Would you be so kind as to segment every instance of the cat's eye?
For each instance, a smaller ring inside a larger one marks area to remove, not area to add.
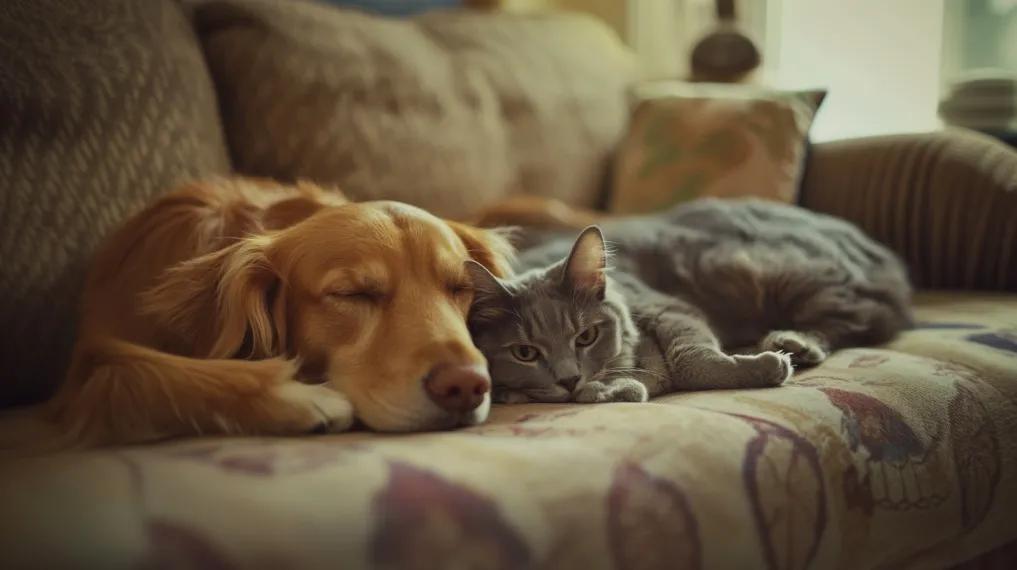
[[[518,360],[524,362],[531,362],[536,360],[540,354],[539,350],[535,346],[524,344],[517,344],[511,346],[512,355]]]
[[[599,328],[595,325],[584,330],[576,337],[575,342],[576,346],[583,347],[589,346],[595,342],[599,335]]]

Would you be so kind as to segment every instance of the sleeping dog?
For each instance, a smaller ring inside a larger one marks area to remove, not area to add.
[[[63,432],[82,445],[124,443],[195,434],[295,434],[348,429],[356,416],[369,428],[386,431],[430,430],[482,422],[488,414],[490,381],[483,356],[472,343],[464,321],[473,295],[463,262],[472,258],[496,274],[505,274],[511,247],[498,233],[440,219],[412,206],[390,202],[349,203],[338,194],[305,184],[289,186],[240,178],[191,184],[153,203],[110,237],[95,258],[84,290],[79,333],[67,379],[45,409]]]

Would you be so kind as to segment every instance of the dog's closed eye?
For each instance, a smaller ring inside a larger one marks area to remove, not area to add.
[[[447,286],[449,293],[454,296],[469,294],[473,292],[473,287],[472,283],[465,281],[452,281]]]
[[[385,297],[384,292],[379,289],[373,288],[351,288],[347,289],[342,289],[330,290],[326,293],[326,297],[333,301],[344,302],[378,303]]]

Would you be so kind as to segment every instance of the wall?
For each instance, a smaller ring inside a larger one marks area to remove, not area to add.
[[[780,0],[775,3],[780,29],[773,31],[775,53],[771,53],[772,82],[783,87],[826,87],[829,93],[812,131],[815,141],[885,133],[931,130],[940,125],[935,113],[938,102],[943,14],[943,0]]]
[[[613,28],[620,37],[626,37],[627,32],[626,27],[627,23],[626,12],[630,2],[626,0],[504,0],[503,4],[506,9],[522,11],[548,9],[559,9],[584,12],[597,16]]]
[[[644,78],[675,78],[688,76],[688,59],[695,42],[711,29],[715,21],[715,0],[505,0],[506,9],[518,10],[561,9],[580,11],[595,15],[611,26],[636,52],[642,65]],[[739,21],[743,28],[761,47],[767,40],[766,28],[769,0],[737,0]]]
[[[829,93],[813,127],[812,136],[817,141],[877,134],[931,130],[941,126],[936,114],[939,99],[944,0],[739,0],[739,14],[745,29],[763,51],[763,69],[756,77],[757,82],[783,88],[827,88]],[[690,46],[711,26],[713,0],[506,0],[508,7],[520,9],[560,8],[591,12],[608,22],[639,54],[645,77],[685,77]]]

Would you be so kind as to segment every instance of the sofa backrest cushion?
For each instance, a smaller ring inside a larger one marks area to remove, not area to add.
[[[229,172],[229,163],[210,79],[190,23],[173,0],[6,0],[0,18],[0,231],[0,360],[0,404],[39,400],[62,376],[72,342],[78,295],[92,250],[125,216],[165,189],[192,177]]]
[[[354,200],[391,199],[417,204],[445,216],[462,217],[505,195],[524,192],[556,197],[585,207],[597,203],[611,151],[623,134],[628,116],[626,89],[634,74],[634,59],[608,27],[587,16],[567,14],[523,15],[471,10],[433,12],[411,19],[392,19],[315,3],[254,0],[213,0],[196,6],[196,23],[217,88],[234,165],[240,173],[337,185]]]

